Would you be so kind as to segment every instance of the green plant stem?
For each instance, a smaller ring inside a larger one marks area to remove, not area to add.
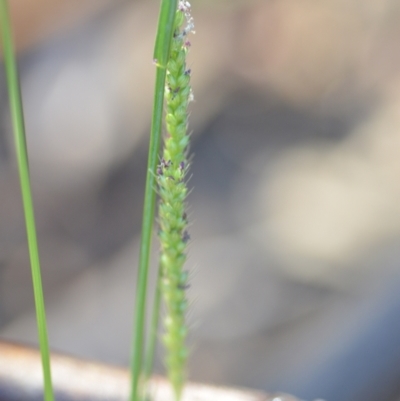
[[[142,369],[142,359],[143,353],[147,286],[150,254],[156,199],[156,178],[155,173],[159,158],[159,151],[161,140],[161,135],[163,108],[164,89],[166,72],[165,68],[156,67],[156,80],[152,121],[149,149],[148,166],[146,180],[143,215],[140,252],[139,257],[139,267],[135,305],[134,336],[131,359],[131,394],[130,401],[139,401],[139,380]]]
[[[49,350],[45,310],[41,276],[39,254],[37,240],[33,205],[30,182],[28,158],[22,104],[18,75],[13,45],[10,20],[7,0],[0,0],[0,16],[4,58],[7,80],[11,113],[15,142],[20,181],[25,218],[30,259],[31,266],[38,332],[41,354],[44,382],[44,399],[47,401],[54,401],[54,396],[51,375]]]
[[[154,57],[156,64],[156,78],[149,149],[144,202],[138,277],[135,306],[135,312],[131,361],[131,388],[130,401],[139,401],[139,381],[142,370],[142,364],[143,354],[147,288],[150,253],[154,218],[156,201],[156,172],[158,161],[161,140],[164,94],[166,71],[165,67],[166,63],[165,59],[169,52],[173,29],[175,11],[177,6],[177,0],[162,0],[161,5],[156,37],[156,42],[154,52]]]
[[[168,61],[170,53],[171,39],[173,34],[174,28],[174,22],[176,10],[177,8],[178,0],[162,0],[161,2],[159,18],[154,50],[154,59],[157,65],[163,68],[166,68]]]
[[[158,330],[159,324],[161,301],[162,297],[161,290],[161,268],[159,268],[153,304],[152,316],[151,317],[149,334],[148,345],[146,350],[144,372],[144,379],[146,383],[149,380],[153,371],[155,352],[158,334]]]
[[[177,6],[177,0],[162,0],[160,9],[154,53],[154,57],[156,64],[156,78],[148,159],[143,214],[141,239],[135,309],[132,352],[131,359],[131,386],[130,401],[139,401],[139,380],[142,373],[142,365],[144,341],[144,334],[149,263],[156,199],[156,171],[159,158],[159,152],[161,140],[163,109],[166,69],[166,60],[169,50],[173,31],[175,11]]]

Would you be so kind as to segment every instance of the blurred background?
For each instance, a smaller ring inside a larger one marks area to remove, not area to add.
[[[192,0],[196,28],[190,55],[195,101],[191,106],[192,153],[193,159],[190,202],[191,241],[188,265],[190,272],[191,380],[287,392],[305,400],[320,398],[330,401],[400,401],[400,36],[400,2],[393,0]],[[10,0],[18,52],[51,343],[54,350],[127,367],[129,358],[131,328],[154,73],[152,54],[159,1],[129,0]],[[35,344],[36,328],[24,226],[3,68],[0,73],[0,337]],[[156,371],[163,372],[159,353]]]

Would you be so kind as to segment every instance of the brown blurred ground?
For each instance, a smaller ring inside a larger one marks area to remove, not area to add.
[[[236,2],[198,0],[192,4],[197,28],[190,54],[195,98],[191,118],[194,142],[191,247],[193,345],[192,378],[216,383],[248,385],[274,391],[289,391],[302,398],[326,398],[330,401],[392,400],[400,393],[398,386],[400,375],[395,312],[400,301],[396,289],[399,281],[400,181],[400,80],[400,8],[397,1],[319,1],[295,0]],[[126,365],[128,361],[147,136],[150,118],[153,79],[152,50],[158,3],[141,1],[43,1],[35,3],[12,0],[19,53],[35,199],[48,306],[51,342],[59,350]],[[0,145],[0,239],[0,302],[2,333],[7,338],[31,340],[36,336],[22,218],[3,78],[1,108],[4,117]]]

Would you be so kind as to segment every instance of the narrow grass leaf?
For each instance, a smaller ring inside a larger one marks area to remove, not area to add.
[[[143,373],[143,358],[146,300],[148,285],[148,273],[156,200],[156,171],[159,160],[159,152],[161,140],[164,95],[166,72],[165,66],[167,61],[173,32],[174,17],[177,4],[177,0],[162,0],[156,38],[154,54],[158,62],[156,66],[156,78],[149,147],[143,213],[138,273],[135,307],[133,335],[131,354],[131,380],[130,401],[139,401],[142,393],[139,388],[140,380]]]
[[[7,0],[0,0],[0,17],[4,59],[7,81],[11,113],[17,157],[26,227],[32,275],[36,314],[44,380],[44,397],[46,401],[53,401],[54,397],[52,383],[50,365],[50,358],[44,301],[40,268],[39,256],[35,224],[34,212],[32,199],[25,131],[22,103],[17,68],[12,38],[11,25]]]
[[[157,66],[164,68],[166,68],[169,56],[170,51],[171,39],[173,34],[174,28],[174,22],[177,6],[178,0],[162,0],[160,10],[157,33],[154,51],[154,60]]]

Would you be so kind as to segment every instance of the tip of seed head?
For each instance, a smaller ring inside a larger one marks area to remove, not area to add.
[[[191,6],[190,2],[186,0],[180,0],[178,4],[178,9],[179,11],[187,13],[190,12]]]

